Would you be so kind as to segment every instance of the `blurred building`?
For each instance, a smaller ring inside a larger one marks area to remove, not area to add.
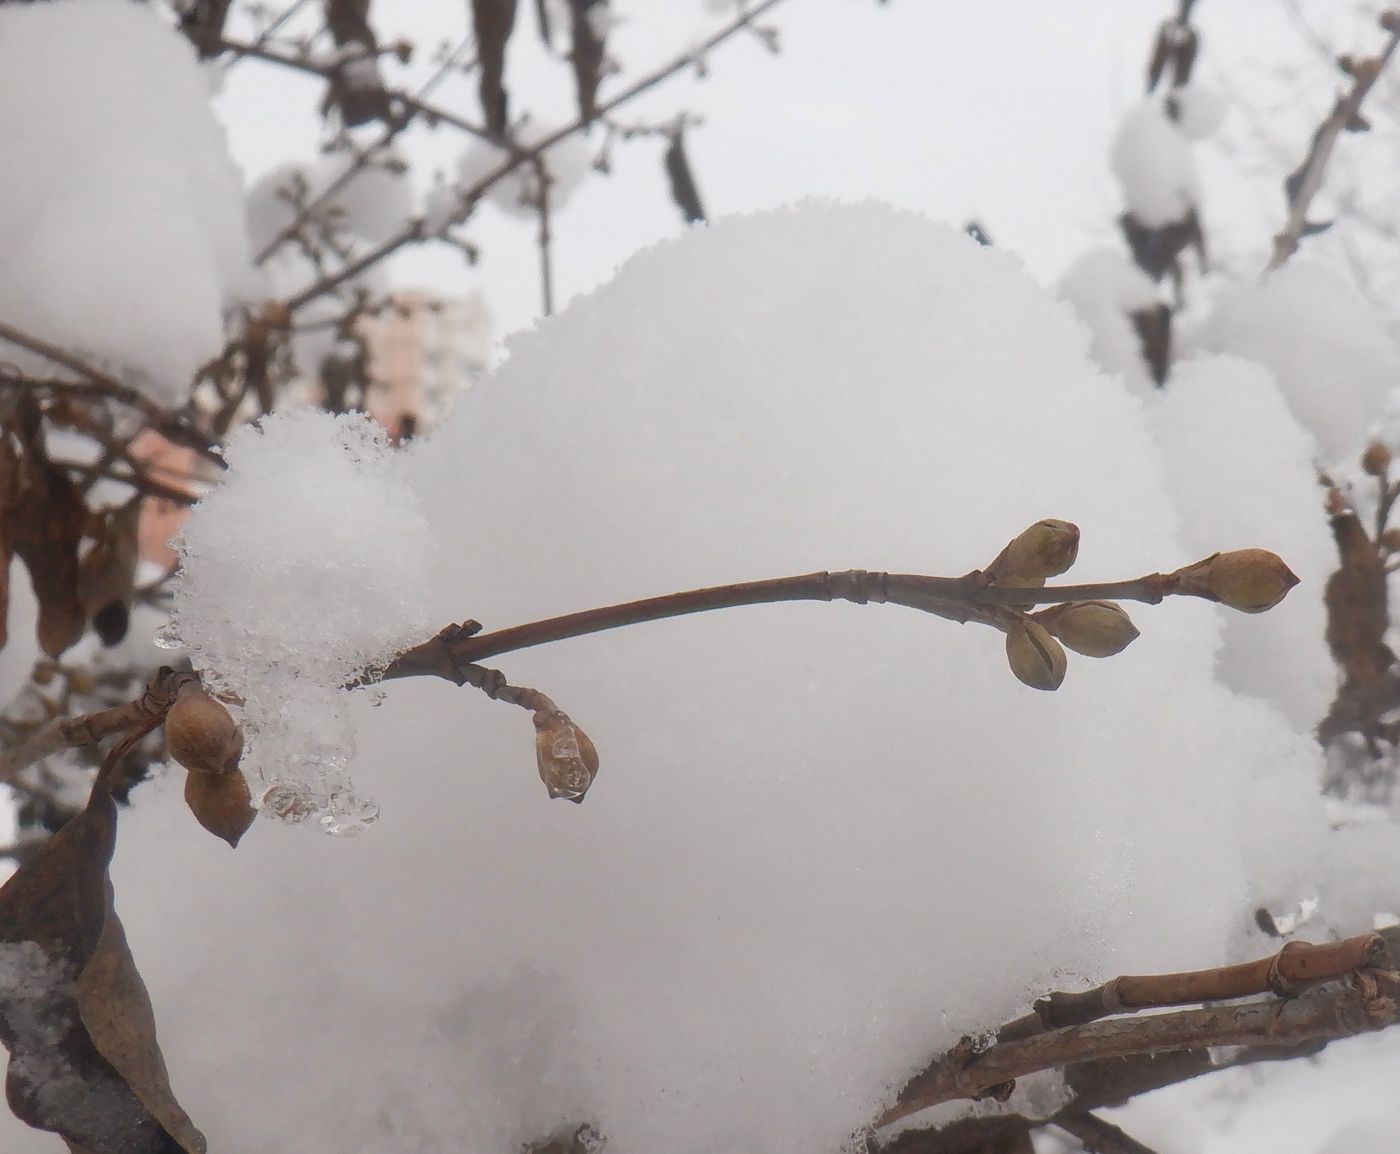
[[[478,379],[485,370],[491,352],[492,336],[489,312],[480,294],[445,300],[420,292],[397,293],[380,313],[362,321],[362,331],[369,345],[372,384],[368,407],[372,415],[394,434],[401,433],[404,415],[411,416],[409,432],[430,429],[444,418],[456,393]]]
[[[488,364],[492,342],[490,313],[480,293],[446,300],[418,291],[395,293],[378,313],[361,318],[359,331],[368,355],[369,384],[365,407],[397,440],[430,430],[446,416],[457,393],[479,379]],[[176,487],[198,493],[209,482],[208,470],[190,450],[171,444],[149,430],[136,443],[152,475]],[[141,558],[167,568],[175,559],[168,542],[178,534],[186,509],[175,502],[148,497],[143,507],[140,535]],[[288,389],[288,395],[302,395],[316,404],[324,394],[314,378],[302,389]]]

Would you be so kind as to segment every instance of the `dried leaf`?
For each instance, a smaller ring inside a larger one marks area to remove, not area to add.
[[[155,1037],[151,1007],[113,907],[108,868],[116,840],[117,810],[104,774],[93,787],[87,806],[55,835],[0,888],[0,1039],[11,1053],[5,1090],[12,1111],[28,1125],[60,1134],[72,1148],[96,1154],[204,1154],[206,1142],[173,1098]]]
[[[506,137],[508,122],[508,95],[503,83],[506,48],[513,29],[516,13],[516,0],[472,0],[472,15],[480,70],[479,95],[488,132],[499,139]]]
[[[553,46],[552,37],[552,23],[549,10],[548,0],[535,0],[534,5],[537,27],[542,42],[546,49],[552,50]]]
[[[379,78],[377,61],[378,41],[369,20],[370,0],[324,0],[325,19],[337,49],[358,48],[362,54],[329,73],[329,86],[322,102],[323,115],[330,107],[338,108],[342,123],[348,127],[355,127],[377,119],[387,120],[390,112],[388,96]]]
[[[23,406],[18,421],[19,465],[16,485],[4,493],[7,504],[6,526],[12,547],[28,568],[38,604],[37,637],[44,652],[55,659],[79,640],[86,629],[87,616],[78,595],[79,549],[88,515],[81,492],[64,470],[55,466],[47,456],[39,411],[36,406]]]
[[[104,645],[111,646],[120,642],[126,634],[130,606],[134,596],[135,580],[139,558],[139,532],[141,499],[139,494],[122,506],[105,510],[99,515],[95,543],[79,563],[78,594],[84,609],[96,628]]]
[[[676,131],[665,153],[664,162],[672,197],[687,223],[704,222],[706,217],[685,151],[683,131]]]
[[[229,772],[213,773],[192,770],[187,773],[184,791],[185,802],[200,825],[235,848],[255,819],[256,813],[252,806],[248,784],[242,772],[235,769]]]
[[[1172,312],[1166,304],[1160,303],[1152,307],[1129,312],[1129,318],[1139,338],[1143,359],[1149,368],[1153,380],[1160,388],[1167,381],[1171,360]]]
[[[220,42],[232,0],[194,0],[185,9],[180,19],[181,29],[190,41],[198,48],[201,60],[219,56],[222,50]]]
[[[575,77],[579,115],[584,122],[594,119],[597,112],[597,93],[602,73],[605,49],[604,31],[606,16],[606,0],[570,0],[573,15],[571,60]]]

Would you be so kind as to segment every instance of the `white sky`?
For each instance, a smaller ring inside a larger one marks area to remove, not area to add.
[[[771,207],[806,197],[876,198],[956,224],[976,216],[999,244],[1019,252],[1035,276],[1052,281],[1088,244],[1115,241],[1119,194],[1107,166],[1107,149],[1120,117],[1139,97],[1156,23],[1175,10],[1175,0],[994,0],[956,4],[922,0],[786,0],[768,18],[781,29],[783,52],[775,58],[753,36],[740,36],[712,54],[708,81],[680,75],[624,110],[624,120],[657,122],[688,108],[706,119],[686,140],[705,206],[712,216]],[[1302,156],[1309,129],[1337,91],[1338,75],[1304,49],[1294,24],[1275,0],[1200,0],[1195,17],[1204,44],[1197,75],[1243,92],[1296,140],[1290,164]],[[558,303],[603,281],[631,253],[682,228],[661,172],[661,143],[644,139],[615,149],[612,176],[592,176],[556,216],[555,273]],[[475,284],[485,292],[502,336],[535,320],[540,300],[534,227],[485,204],[467,229],[483,253],[479,268],[469,271],[459,253],[425,246],[394,261],[393,282],[453,295]],[[250,179],[285,160],[309,157],[317,143],[320,82],[251,61],[231,71],[221,104],[234,152]],[[1217,254],[1246,270],[1257,267],[1283,212],[1279,182],[1285,168],[1250,181],[1230,154],[1232,142],[1251,139],[1246,120],[1236,113],[1222,138],[1201,148],[1206,224]],[[721,22],[701,0],[614,1],[623,18],[609,43],[624,72],[604,85],[605,97]],[[514,116],[529,109],[537,120],[560,122],[572,113],[572,82],[567,65],[542,57],[530,5],[522,2],[507,72]],[[390,36],[401,29],[427,50],[395,82],[412,84],[428,72],[432,45],[467,31],[466,0],[378,0],[375,19]],[[1310,19],[1345,47],[1367,49],[1380,41],[1374,24],[1344,0],[1307,4]],[[421,182],[452,165],[468,143],[459,132],[412,129],[406,148]],[[434,97],[473,120],[480,120],[474,77],[445,85]],[[1272,110],[1281,84],[1274,67],[1303,63],[1301,70],[1282,79],[1293,119]]]

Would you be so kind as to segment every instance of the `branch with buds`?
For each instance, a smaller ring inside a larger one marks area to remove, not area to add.
[[[1260,613],[1276,605],[1299,580],[1281,559],[1266,550],[1251,549],[1215,554],[1169,573],[1153,573],[1126,581],[1048,587],[1045,580],[1068,571],[1077,558],[1080,530],[1068,521],[1048,519],[1037,522],[1012,539],[987,567],[954,578],[860,570],[829,571],[692,590],[579,612],[487,633],[475,622],[448,626],[431,639],[397,656],[374,681],[433,675],[460,685],[478,684],[470,670],[487,657],[616,628],[690,614],[740,606],[802,600],[900,604],[960,623],[975,622],[1004,632],[1007,661],[1015,677],[1032,688],[1049,691],[1060,688],[1068,667],[1066,648],[1085,656],[1105,659],[1123,651],[1140,633],[1119,601],[1157,603],[1169,596],[1189,596],[1215,601],[1242,612]],[[596,752],[589,780],[596,775]]]

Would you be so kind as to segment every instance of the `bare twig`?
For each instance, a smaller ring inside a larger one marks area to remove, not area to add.
[[[601,105],[588,117],[580,116],[525,148],[515,149],[498,165],[460,193],[459,200],[462,205],[473,205],[489,189],[525,163],[533,163],[558,142],[582,130],[599,117],[604,116],[690,66],[720,44],[747,28],[762,15],[784,0],[761,0],[749,6],[726,25],[697,46],[679,55],[638,80]],[[288,309],[294,311],[336,289],[363,271],[404,247],[429,238],[424,219],[420,217],[406,223],[404,227],[354,263],[310,285],[287,302]]]
[[[1337,99],[1331,111],[1314,135],[1308,152],[1301,165],[1289,178],[1285,185],[1289,199],[1289,214],[1284,227],[1274,239],[1273,253],[1268,268],[1272,270],[1284,264],[1296,251],[1307,228],[1307,213],[1322,184],[1328,164],[1337,141],[1348,126],[1359,121],[1361,105],[1400,44],[1400,21],[1394,21],[1384,48],[1379,56],[1363,58],[1353,64],[1351,70],[1353,81],[1351,89]]]
[[[55,719],[13,749],[0,754],[0,782],[8,782],[31,764],[66,749],[95,744],[116,734],[158,723],[174,702],[180,688],[196,676],[191,673],[179,673],[169,667],[161,667],[151,679],[140,697],[105,710],[74,717]]]
[[[479,635],[458,635],[448,645],[441,634],[403,653],[384,670],[384,680],[427,675],[451,678],[450,669],[504,653],[617,628],[679,616],[741,606],[804,600],[899,604],[961,623],[975,621],[1001,629],[1024,616],[1019,609],[1030,604],[1051,604],[1095,600],[1128,600],[1156,604],[1169,595],[1209,596],[1185,580],[1189,566],[1170,574],[1156,573],[1125,581],[1035,588],[993,586],[979,569],[959,578],[860,570],[828,571],[692,590],[578,612]]]
[[[543,316],[552,316],[554,309],[554,299],[551,248],[550,193],[551,181],[547,167],[540,158],[536,158],[535,165],[538,188],[536,205],[538,216],[537,242],[539,251],[542,310]]]

